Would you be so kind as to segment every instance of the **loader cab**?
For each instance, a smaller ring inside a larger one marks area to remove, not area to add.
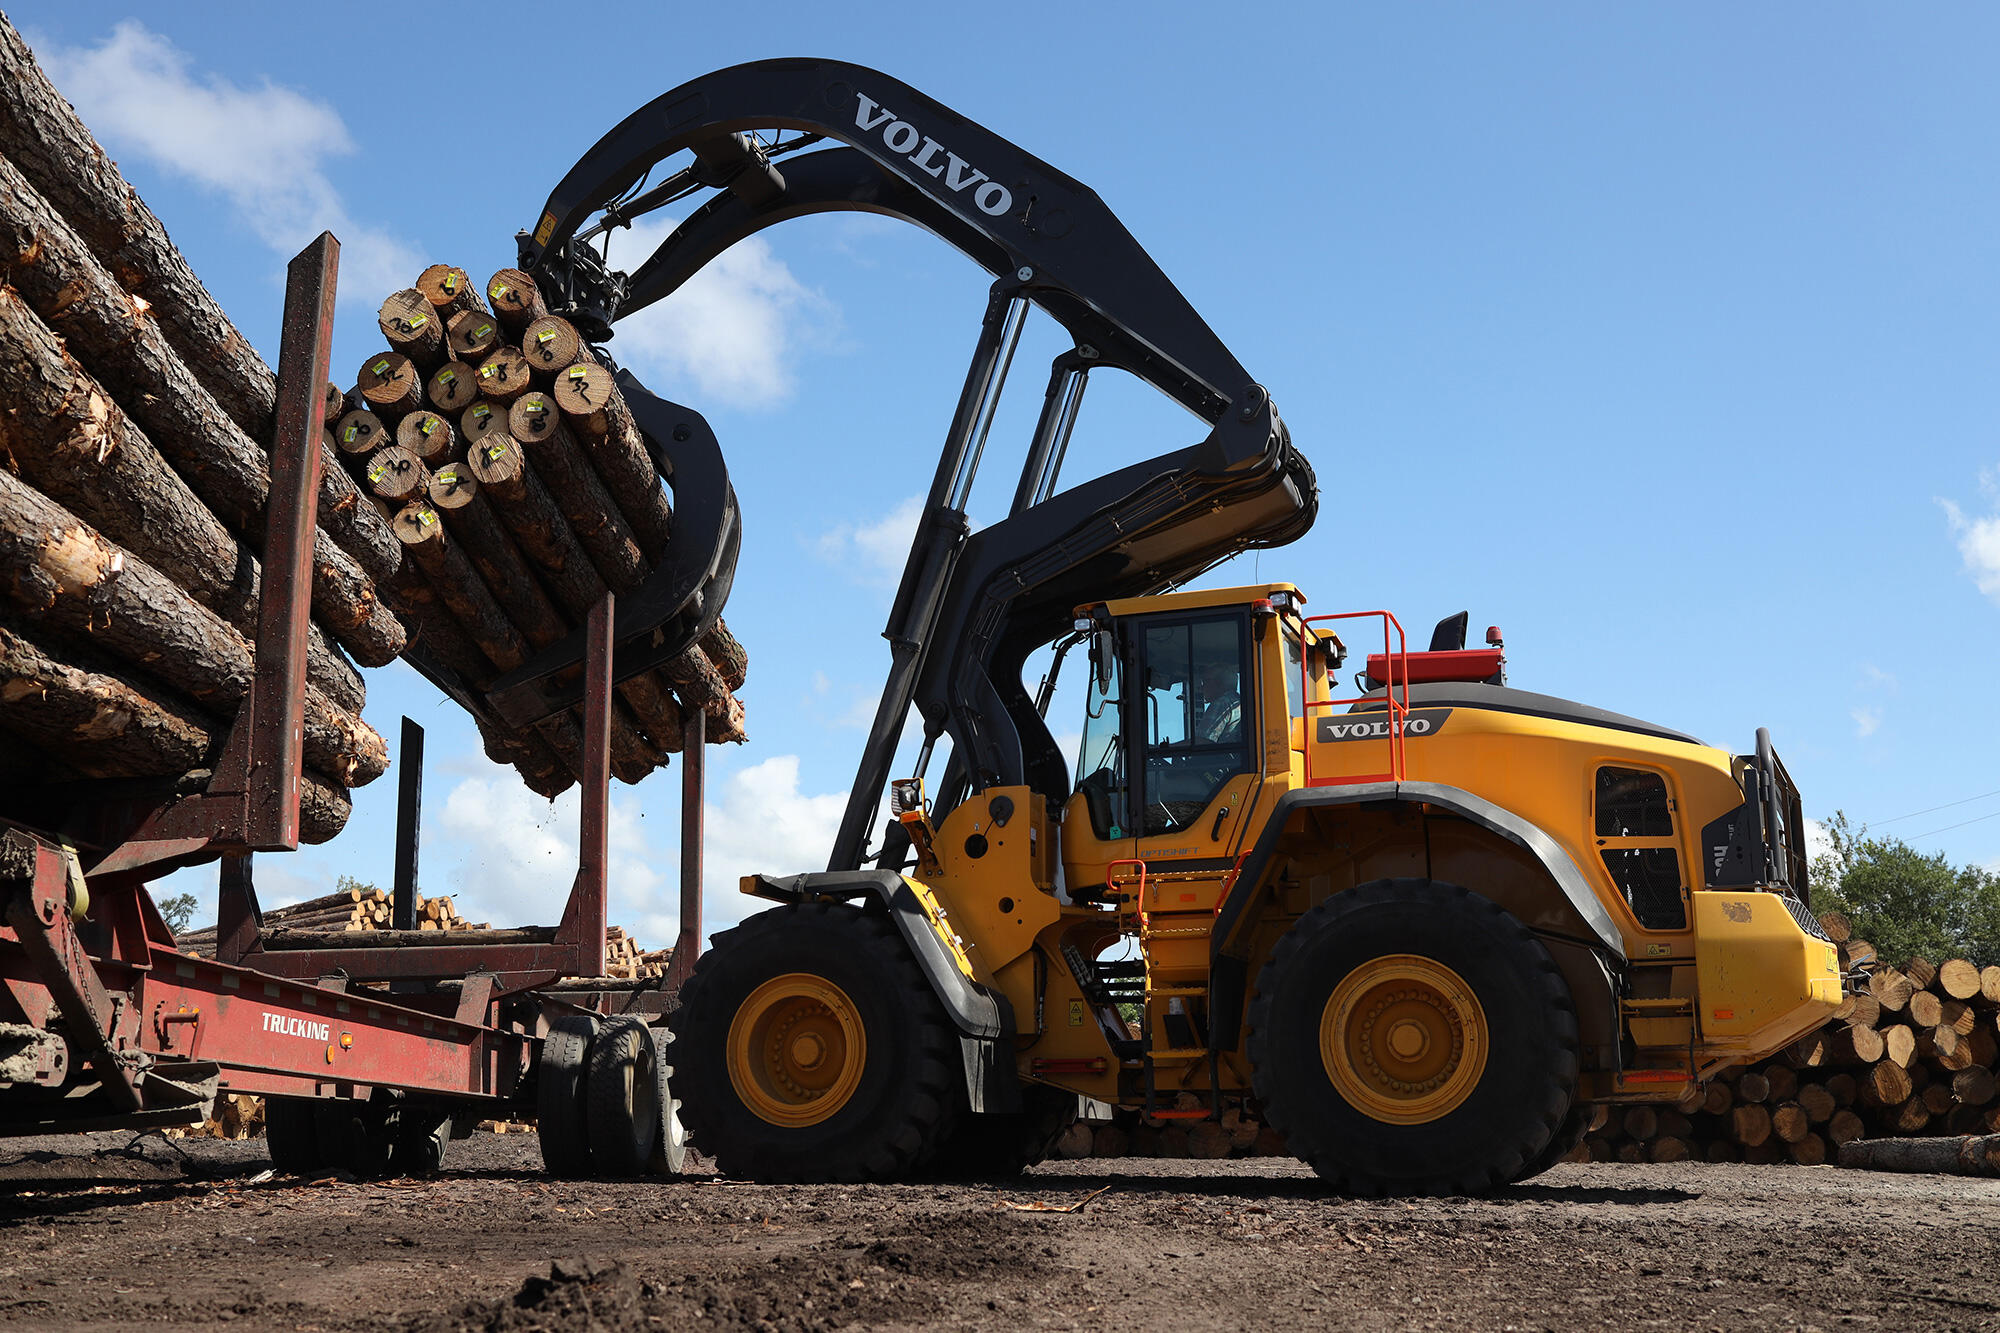
[[[1066,883],[1073,898],[1085,900],[1103,892],[1111,863],[1133,859],[1190,870],[1235,854],[1245,808],[1266,767],[1266,698],[1288,713],[1284,692],[1267,689],[1265,658],[1274,630],[1267,589],[1256,588],[1133,599],[1086,608],[1077,627],[1089,635],[1090,680],[1082,724],[1075,793],[1065,807],[1061,834]],[[1278,732],[1288,734],[1289,718],[1278,719]]]

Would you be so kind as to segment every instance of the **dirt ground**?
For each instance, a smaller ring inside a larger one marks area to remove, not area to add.
[[[534,1136],[480,1134],[456,1144],[440,1177],[375,1183],[268,1177],[262,1142],[138,1140],[126,1133],[0,1142],[0,1326],[58,1330],[137,1326],[352,1330],[748,1328],[1237,1328],[1294,1325],[1364,1329],[1787,1328],[2000,1328],[2000,1181],[1866,1175],[1823,1167],[1566,1165],[1497,1198],[1359,1202],[1330,1197],[1292,1161],[1091,1160],[1051,1165],[1004,1186],[764,1187],[702,1177],[679,1183],[556,1182],[541,1175]]]

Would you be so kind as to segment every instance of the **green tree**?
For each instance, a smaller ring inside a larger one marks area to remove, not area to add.
[[[1813,862],[1814,907],[1837,910],[1848,917],[1856,935],[1874,944],[1883,963],[1899,966],[1918,955],[1935,962],[1962,956],[1983,964],[2000,963],[2000,877],[1978,866],[1954,867],[1942,853],[1923,854],[1899,839],[1870,836],[1865,826],[1854,827],[1841,811],[1823,824],[1829,845]]]
[[[339,874],[336,879],[336,891],[360,890],[366,893],[372,893],[376,891],[376,887],[373,883],[360,881],[351,876],[344,874]]]
[[[194,912],[198,904],[194,894],[182,893],[158,901],[157,905],[168,928],[177,935],[185,932],[191,924]]]

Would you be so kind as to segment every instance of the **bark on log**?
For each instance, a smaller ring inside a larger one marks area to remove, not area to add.
[[[366,404],[386,425],[393,426],[410,413],[421,409],[424,404],[424,378],[410,358],[398,352],[382,352],[373,355],[364,362],[357,376],[357,386]]]
[[[1948,1138],[1855,1140],[1839,1147],[1838,1164],[1845,1168],[1894,1172],[1986,1176],[2000,1175],[2000,1135]]]
[[[1968,1001],[1981,994],[1981,973],[1979,968],[1961,957],[1948,960],[1939,967],[1937,981],[1938,987],[1946,996],[1959,1001]]]
[[[0,19],[0,156],[10,159],[85,240],[101,262],[128,291],[148,301],[170,345],[252,440],[270,439],[275,401],[275,377],[196,277],[156,217],[124,180],[72,109],[42,73],[16,30]]]
[[[521,331],[536,318],[546,313],[544,302],[535,282],[527,273],[515,268],[504,268],[492,275],[485,287],[486,297],[495,315],[510,332]]]
[[[481,309],[476,286],[462,268],[446,264],[432,264],[417,279],[417,288],[445,320],[454,313]]]
[[[476,367],[462,360],[450,360],[432,372],[426,383],[426,401],[432,409],[449,418],[454,418],[478,397]]]
[[[176,582],[199,602],[245,633],[254,636],[261,567],[167,463],[152,442],[78,363],[14,292],[0,288],[0,382],[10,387],[0,419],[0,442],[9,463],[47,495],[66,506]],[[360,677],[314,626],[310,636],[309,677],[345,706],[358,709],[363,695]]]
[[[725,621],[718,618],[715,627],[699,641],[701,649],[715,667],[731,692],[741,689],[747,677],[747,651],[728,628]]]
[[[454,462],[464,455],[457,431],[446,417],[434,411],[421,410],[404,418],[397,428],[396,441],[398,446],[408,451],[428,468],[433,470]]]
[[[269,469],[266,446],[252,441],[174,351],[149,307],[141,310],[52,207],[10,163],[0,157],[0,264],[29,305],[170,456],[177,470],[220,516],[261,544],[262,516],[268,503]],[[392,573],[401,554],[386,528],[360,517],[354,488],[326,451],[319,505],[319,527],[374,580]],[[329,383],[328,428],[345,413],[339,390]]]
[[[378,311],[378,325],[392,349],[406,356],[419,370],[428,373],[448,357],[444,339],[444,321],[421,290],[410,288],[393,293],[383,302]]]
[[[537,391],[518,398],[508,412],[508,433],[517,441],[606,584],[621,595],[635,590],[643,581],[650,566],[616,506],[546,395]]]
[[[230,717],[249,691],[254,672],[253,652],[245,639],[159,571],[104,538],[64,508],[0,470],[0,578],[12,599],[70,635],[83,636],[102,650],[152,675],[196,704]],[[365,785],[387,768],[387,750],[381,736],[315,686],[308,685],[304,737],[307,763],[347,787]]]
[[[672,512],[662,488],[657,469],[609,371],[598,364],[572,365],[557,376],[551,395],[649,558],[657,561],[672,536]]]
[[[461,551],[446,535],[442,522],[428,503],[420,502],[408,506],[397,516],[396,531],[425,573],[430,584],[463,631],[500,672],[512,671],[526,661],[530,649]],[[622,711],[613,708],[610,744],[613,771],[623,782],[636,783],[658,766],[662,756],[636,729]],[[565,757],[575,762],[580,749]]]
[[[191,708],[146,686],[96,653],[48,641],[12,614],[0,617],[0,726],[41,748],[56,753],[85,776],[97,778],[177,776],[211,762],[212,723]]]

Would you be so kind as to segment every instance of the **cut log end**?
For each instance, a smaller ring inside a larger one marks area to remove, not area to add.
[[[509,330],[520,330],[547,311],[532,277],[517,268],[505,268],[495,273],[486,284],[485,295],[495,314]]]
[[[396,443],[429,466],[439,466],[455,460],[461,452],[457,431],[446,417],[433,411],[425,410],[411,413],[397,426]]]
[[[527,392],[530,387],[529,362],[519,349],[510,345],[501,345],[493,350],[479,365],[478,372],[480,391],[484,397],[503,403],[510,402]]]
[[[462,268],[446,264],[432,264],[418,278],[416,286],[442,318],[447,319],[453,314],[479,309],[479,302],[476,285]]]
[[[451,317],[447,327],[447,341],[454,358],[475,365],[491,353],[500,342],[501,326],[493,316],[483,311],[472,310],[461,312]]]
[[[427,400],[434,411],[453,417],[474,401],[478,394],[476,367],[466,362],[452,359],[432,373],[427,383]]]
[[[409,357],[399,352],[383,352],[370,357],[363,364],[357,377],[357,386],[368,407],[386,422],[397,421],[423,405],[423,382],[420,372]]]

